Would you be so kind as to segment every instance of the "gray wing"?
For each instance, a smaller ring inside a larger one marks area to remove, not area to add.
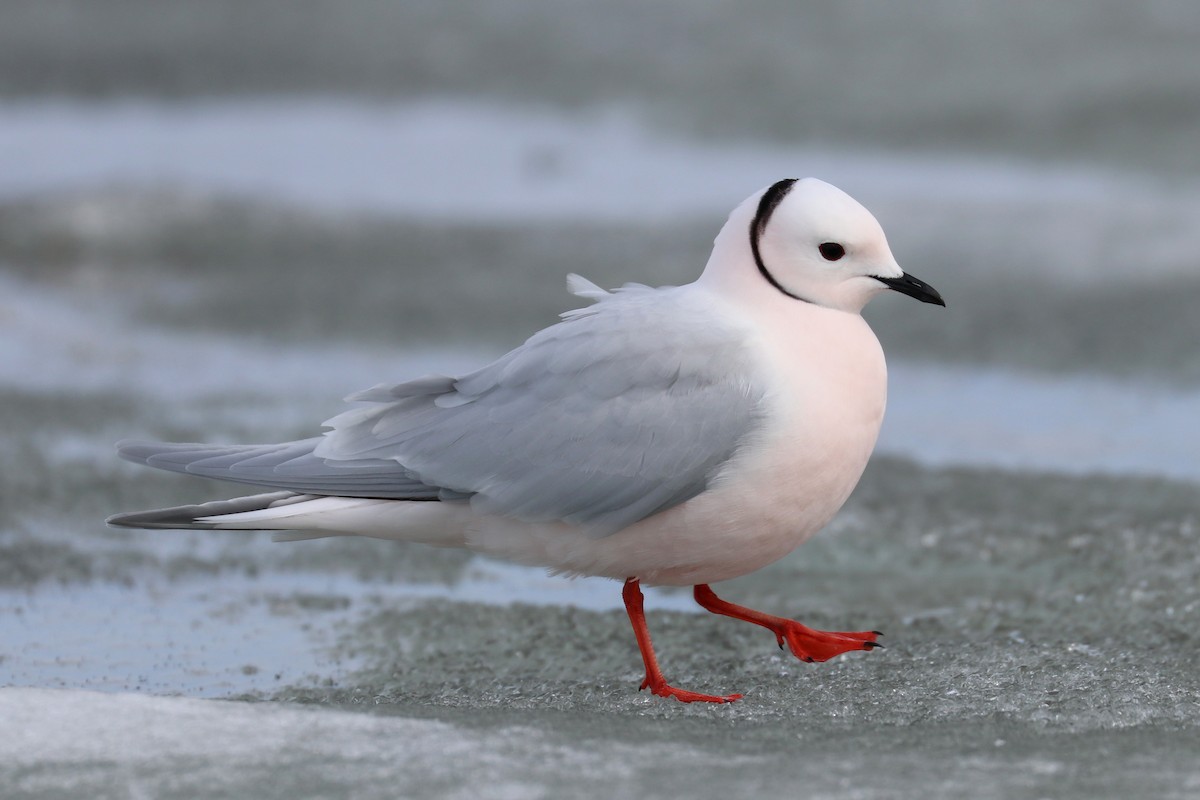
[[[597,536],[613,532],[700,494],[758,424],[763,393],[739,331],[719,322],[719,314],[683,290],[628,287],[613,295],[596,293],[598,305],[573,312],[494,363],[461,379],[433,376],[392,386],[379,386],[350,398],[368,403],[333,418],[326,436],[275,445],[220,445],[120,442],[119,455],[133,461],[178,472],[310,494],[417,500],[468,499],[480,511],[528,521],[558,520],[585,526]]]
[[[128,440],[117,443],[118,455],[126,460],[165,470],[228,481],[287,490],[300,493],[412,500],[440,500],[460,498],[460,494],[421,483],[394,460],[364,459],[339,460],[319,458],[312,453],[321,438],[315,438],[279,444],[251,445],[229,445],[193,443],[165,443]]]
[[[395,462],[410,480],[469,496],[478,510],[528,521],[558,520],[585,526],[598,535],[613,532],[699,494],[759,423],[763,394],[740,330],[723,323],[706,302],[683,290],[628,287],[590,307],[572,313],[489,366],[440,387],[380,386],[351,398],[369,402],[326,423],[333,428],[315,448],[313,456],[333,462]],[[342,494],[344,483],[330,489]]]

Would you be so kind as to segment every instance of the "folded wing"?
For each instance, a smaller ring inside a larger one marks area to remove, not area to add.
[[[313,494],[420,500],[468,498],[477,511],[529,521],[565,521],[603,536],[687,500],[703,491],[759,424],[763,392],[739,329],[720,320],[706,300],[684,290],[629,287],[572,313],[489,366],[458,379],[435,376],[392,386],[378,386],[349,399],[366,403],[332,419],[325,437],[270,446],[124,445],[122,456],[166,469]]]

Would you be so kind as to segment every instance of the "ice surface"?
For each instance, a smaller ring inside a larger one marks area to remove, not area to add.
[[[926,797],[1011,797],[1014,790],[1030,796],[1087,797],[1142,793],[1163,798],[1186,797],[1200,785],[1186,761],[1188,737],[1169,730],[1093,735],[1071,739],[1000,725],[928,737],[911,728],[889,728],[887,746],[871,748],[863,736],[846,727],[742,725],[710,713],[670,722],[636,715],[618,719],[547,713],[445,713],[421,717],[296,708],[274,704],[235,704],[184,699],[28,689],[0,691],[0,717],[17,732],[0,740],[0,778],[16,797],[235,797],[290,798],[331,797],[566,798],[636,795],[649,798],[734,796],[751,784],[758,791],[786,796],[801,784],[807,797],[895,797],[930,785],[928,773],[907,767],[918,752],[939,772],[938,787]],[[1072,741],[1109,754],[1105,759],[1080,758],[1065,746]]]
[[[846,189],[873,210],[898,243],[921,242],[913,255],[968,244],[987,249],[957,258],[953,270],[972,274],[998,267],[1011,277],[1093,283],[1103,279],[1190,275],[1191,262],[1179,258],[1200,246],[1193,222],[1200,210],[1200,192],[1193,181],[1155,177],[1121,169],[942,154],[937,157],[875,150],[696,142],[667,137],[636,113],[615,107],[567,113],[545,108],[450,100],[396,103],[260,97],[175,104],[131,101],[101,104],[44,101],[0,104],[0,151],[12,154],[0,176],[0,201],[117,189],[183,189],[193,197],[241,195],[350,219],[386,215],[428,223],[661,225],[699,217],[714,226],[746,195],[785,176],[815,175]],[[81,231],[100,233],[114,209],[84,203],[75,221]],[[137,216],[147,235],[157,231]]]
[[[637,791],[643,797],[727,797],[748,787],[783,794],[802,784],[813,797],[1190,796],[1200,787],[1196,624],[1200,621],[1200,507],[1193,485],[1127,477],[1066,476],[969,468],[929,470],[907,461],[879,459],[834,528],[769,569],[721,588],[730,598],[830,628],[880,627],[888,649],[809,666],[779,652],[764,631],[689,610],[686,594],[649,596],[650,624],[668,677],[695,690],[746,692],[747,698],[731,708],[688,707],[639,694],[640,666],[614,582],[549,580],[536,571],[457,564],[457,553],[345,540],[270,546],[264,538],[102,532],[96,521],[129,479],[112,473],[87,474],[92,494],[52,516],[40,477],[80,485],[70,461],[33,465],[33,481],[3,531],[6,564],[32,559],[43,542],[67,544],[94,572],[75,575],[51,559],[3,593],[0,710],[0,786],[14,796],[328,797],[455,796],[585,797]],[[37,688],[99,687],[206,696],[253,695],[273,702],[241,704]],[[50,425],[27,413],[30,427]]]
[[[675,139],[625,104],[570,109],[513,105],[507,96],[415,102],[314,97],[95,102],[34,99],[0,106],[0,530],[0,795],[7,797],[922,797],[1194,797],[1199,795],[1200,500],[1196,489],[1198,190],[1193,176],[1131,173],[1150,152],[1194,154],[1194,125],[1177,93],[1195,69],[1190,54],[1169,81],[1136,85],[1151,58],[1109,58],[1155,25],[1156,53],[1192,51],[1191,13],[1169,5],[1106,19],[1103,37],[1066,11],[1035,27],[1013,11],[1010,24],[1055,45],[1024,50],[1057,58],[1077,47],[1054,93],[987,94],[932,54],[919,97],[959,97],[958,106],[927,106],[868,80],[849,103],[787,103],[787,114],[834,126],[851,117],[883,133],[831,148],[799,128],[772,143]],[[767,570],[718,588],[731,599],[831,629],[880,627],[888,649],[814,665],[796,663],[761,630],[698,612],[685,592],[649,592],[648,619],[668,678],[691,689],[747,694],[731,707],[691,707],[637,693],[642,670],[614,582],[560,580],[450,552],[353,539],[274,545],[266,537],[105,530],[104,515],[235,491],[112,462],[111,441],[128,435],[265,441],[311,434],[349,391],[430,371],[463,371],[549,321],[564,306],[563,274],[577,270],[604,283],[691,279],[724,212],[756,186],[803,171],[841,182],[878,212],[904,265],[946,292],[951,308],[928,315],[893,297],[870,309],[892,361],[891,406],[879,456],[831,529]],[[1013,157],[1023,140],[1074,153],[1142,126],[1154,135],[1125,147],[1124,167]],[[925,35],[1004,59],[992,17],[943,14]],[[731,94],[764,112],[782,108],[759,73],[703,93],[704,113],[729,118]],[[755,52],[818,60],[838,38],[813,34],[803,48],[783,35]],[[923,156],[888,148],[889,120],[920,119],[902,135],[925,144]],[[857,68],[873,74],[893,52],[860,35]],[[1050,79],[1036,57],[1017,70],[1035,90]],[[106,45],[92,30],[79,47],[43,48],[49,58]],[[1007,141],[1005,157],[979,151],[979,138]],[[698,71],[678,85],[706,85],[725,71]],[[456,47],[430,40],[453,72]],[[109,9],[104,24],[135,30]]]
[[[126,573],[127,581],[138,578],[136,588],[112,582],[0,589],[0,685],[26,685],[221,697],[338,684],[360,666],[361,658],[335,646],[337,630],[362,623],[382,609],[417,609],[436,600],[502,604],[518,598],[524,604],[596,610],[620,609],[620,595],[611,580],[557,580],[540,571],[479,559],[451,580],[423,582],[418,577],[397,583],[369,580],[334,569],[335,557],[323,571],[281,569],[269,559],[255,558],[255,548],[242,548],[243,563],[254,566],[254,576],[228,566],[191,579],[154,574],[144,566]],[[648,602],[658,609],[698,612],[686,595],[647,588]]]
[[[178,185],[272,197],[326,210],[387,212],[424,219],[503,221],[578,219],[656,222],[687,215],[725,213],[751,191],[801,169],[840,185],[871,191],[876,202],[890,196],[999,203],[1019,199],[1048,207],[1065,203],[1101,205],[1118,190],[1133,204],[1156,201],[1161,188],[1135,174],[1027,165],[1013,161],[891,156],[886,153],[686,143],[657,134],[633,114],[616,108],[569,115],[541,108],[447,101],[391,104],[330,99],[287,100],[270,97],[171,104],[126,101],[114,104],[38,103],[0,105],[0,148],[14,156],[0,179],[0,197],[114,184]]]
[[[747,791],[818,797],[1188,797],[1200,792],[1196,626],[1200,623],[1200,513],[1194,481],[1194,390],[1105,378],[1054,379],[983,367],[939,368],[896,361],[885,449],[904,459],[877,459],[845,512],[826,533],[769,569],[722,588],[729,598],[832,629],[879,627],[888,649],[806,666],[779,652],[764,631],[695,612],[686,593],[650,593],[649,619],[667,676],[697,691],[744,691],[747,699],[730,708],[691,708],[635,692],[642,670],[614,582],[550,580],[538,570],[485,566],[458,553],[359,540],[272,545],[265,536],[106,531],[100,521],[115,510],[198,499],[223,489],[111,462],[111,441],[128,434],[241,438],[304,435],[349,391],[383,379],[476,362],[485,350],[409,353],[374,343],[252,340],[232,333],[197,334],[139,320],[100,284],[62,284],[7,275],[0,281],[0,410],[9,465],[0,475],[0,686],[0,790],[14,797],[608,796],[731,797]],[[248,704],[146,696],[142,693],[267,700]],[[1152,476],[1167,473],[1193,483],[1168,483]]]
[[[555,733],[520,720],[494,725],[456,724],[439,720],[363,714],[259,704],[211,703],[196,700],[33,689],[0,689],[0,717],[6,734],[0,738],[0,781],[10,797],[224,797],[297,798],[342,796],[367,797],[529,798],[583,796],[584,792],[628,789],[643,776],[652,778],[663,763],[678,773],[707,764],[707,754],[685,743],[607,740],[600,749],[591,741],[563,742]],[[729,768],[760,764],[762,757],[741,753],[723,759]]]
[[[1049,376],[998,370],[955,370],[902,362],[889,367],[889,405],[879,444],[880,451],[911,456],[930,464],[985,464],[1017,469],[1042,469],[1073,473],[1099,472],[1153,474],[1200,481],[1200,439],[1193,439],[1194,419],[1200,406],[1200,390],[1081,376]]]

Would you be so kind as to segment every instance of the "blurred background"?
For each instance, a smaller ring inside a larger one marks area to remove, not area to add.
[[[58,287],[85,280],[88,296],[109,295],[125,317],[185,330],[292,339],[365,340],[394,347],[515,342],[563,309],[562,275],[574,269],[604,284],[684,282],[694,277],[724,216],[741,198],[781,176],[815,174],[845,188],[880,216],[902,263],[954,298],[949,315],[922,314],[893,302],[871,311],[892,353],[920,359],[1195,380],[1199,375],[1196,267],[1200,112],[1200,16],[1185,2],[1061,4],[932,2],[915,11],[879,3],[801,4],[532,2],[460,3],[74,2],[6,3],[0,34],[0,90],[3,94],[0,255],[13,280]]]
[[[569,271],[605,285],[686,283],[698,275],[725,214],[746,196],[781,177],[815,175],[846,189],[879,217],[900,263],[946,296],[947,310],[883,296],[866,311],[891,362],[892,400],[877,459],[834,529],[761,575],[738,583],[740,598],[844,626],[847,615],[909,637],[884,660],[849,659],[815,673],[781,661],[756,637],[694,621],[686,595],[652,594],[650,605],[699,630],[672,655],[704,681],[746,681],[780,703],[738,706],[742,721],[801,717],[823,728],[829,774],[802,774],[809,785],[843,786],[880,742],[834,718],[894,726],[933,721],[891,756],[939,770],[971,740],[988,754],[944,778],[972,789],[1019,773],[1044,790],[1151,781],[1200,786],[1186,757],[1152,771],[1138,757],[1195,742],[1196,679],[1169,654],[1197,651],[1196,498],[1200,364],[1200,6],[1180,0],[1072,3],[882,2],[490,2],[43,0],[0,3],[0,686],[70,688],[66,695],[0,693],[37,730],[48,709],[110,702],[82,690],[307,700],[329,710],[322,723],[361,748],[374,737],[336,716],[367,697],[387,704],[396,726],[433,715],[484,750],[503,747],[446,709],[508,705],[524,690],[524,716],[491,718],[576,744],[587,736],[544,710],[590,708],[668,719],[676,710],[633,695],[640,671],[612,583],[547,581],[541,573],[418,548],[353,541],[274,546],[265,538],[108,531],[107,514],[233,494],[231,488],[138,470],[112,457],[116,439],[271,441],[313,435],[350,391],[427,372],[463,372],[510,348],[578,302],[564,291]],[[67,771],[18,749],[6,754],[42,792],[116,785],[133,773],[161,790],[171,773],[118,748],[77,758],[108,758],[126,772]],[[723,785],[695,767],[728,730],[699,727],[680,756],[649,751],[621,780],[668,774],[703,795]],[[436,786],[473,786],[447,764],[372,751]],[[492,765],[489,777],[558,793],[583,770],[529,774]],[[242,756],[221,752],[205,768],[229,791],[284,792],[218,767]],[[761,743],[777,780],[799,777],[787,738]],[[1111,762],[1094,738],[1128,725],[1138,736],[1118,743],[1133,761]],[[1058,751],[1023,724],[1083,734]],[[546,643],[564,613],[569,656]],[[267,759],[306,769],[285,741]],[[210,713],[214,730],[245,713],[256,706]],[[967,733],[941,724],[966,717],[988,723]],[[456,610],[488,623],[456,631]],[[963,675],[981,676],[966,701]],[[168,704],[149,718],[176,720]],[[1002,753],[992,741],[1027,742]],[[1060,631],[1069,616],[1085,633]],[[351,759],[335,746],[322,759]]]

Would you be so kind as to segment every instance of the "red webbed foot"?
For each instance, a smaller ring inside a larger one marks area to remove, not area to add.
[[[684,703],[700,702],[721,703],[732,703],[742,698],[743,694],[721,695],[709,695],[669,686],[660,674],[655,681],[648,675],[639,687],[639,691],[649,688],[652,693],[661,697],[672,697]]]
[[[796,621],[783,618],[773,618],[779,621],[777,627],[766,626],[776,634],[777,642],[782,650],[785,644],[798,659],[808,662],[822,662],[844,653],[859,650],[870,650],[884,647],[875,639],[882,634],[876,631],[854,632],[829,632],[812,629]]]
[[[884,647],[876,639],[883,634],[877,631],[845,632],[829,632],[812,629],[794,620],[771,615],[721,600],[706,583],[694,586],[694,595],[697,603],[710,612],[727,616],[756,624],[773,632],[781,649],[786,645],[798,659],[808,662],[821,662],[847,652],[858,650],[870,650]]]
[[[699,702],[720,703],[731,703],[742,698],[741,693],[724,696],[699,693],[670,686],[666,681],[659,667],[645,619],[643,607],[643,597],[638,580],[630,577],[625,583],[623,591],[623,598],[646,669],[646,675],[638,691],[649,688],[653,694],[665,698],[669,697],[685,703]]]

